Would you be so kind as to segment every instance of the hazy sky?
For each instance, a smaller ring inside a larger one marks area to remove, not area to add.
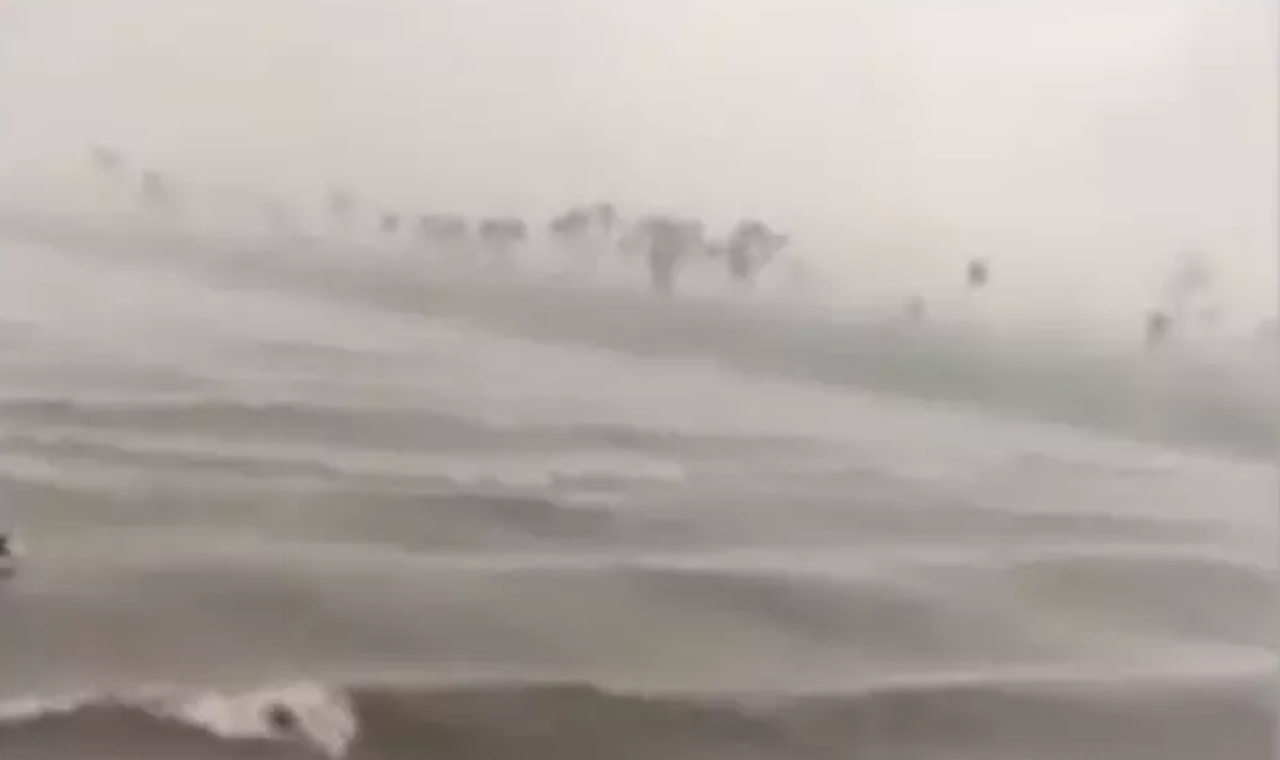
[[[1063,310],[1088,298],[1112,308],[1135,294],[1174,253],[1196,245],[1218,256],[1233,300],[1252,312],[1275,302],[1278,191],[1277,14],[1275,0],[200,0],[3,0],[0,9],[0,152],[8,164],[63,172],[81,162],[85,144],[97,139],[206,180],[308,192],[342,180],[389,202],[428,208],[541,214],[565,203],[608,197],[630,206],[683,208],[722,222],[742,213],[762,214],[795,231],[805,246],[868,290],[940,286],[964,257],[981,252],[999,259],[1004,297],[1023,306]]]

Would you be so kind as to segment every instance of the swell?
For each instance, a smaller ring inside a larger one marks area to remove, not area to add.
[[[8,760],[75,760],[106,757],[153,758],[348,758],[352,760],[558,758],[937,758],[1158,760],[1257,760],[1270,752],[1271,720],[1264,668],[1251,671],[1166,674],[1125,673],[1108,676],[1001,675],[874,683],[839,692],[802,693],[778,691],[700,693],[611,688],[585,682],[537,682],[502,680],[338,684],[330,687],[304,683],[237,691],[166,690],[142,694],[93,694],[66,700],[32,700],[0,706],[0,754]],[[282,726],[269,711],[288,710],[290,722]]]
[[[247,442],[257,440],[306,443],[318,441],[370,448],[459,450],[504,448],[525,449],[571,446],[593,449],[621,449],[681,453],[718,453],[724,457],[750,450],[800,446],[800,441],[782,437],[746,439],[741,436],[663,432],[631,426],[590,423],[565,424],[539,423],[505,424],[474,415],[457,414],[390,402],[354,403],[346,400],[262,399],[219,397],[209,393],[197,395],[102,399],[36,395],[0,397],[0,417],[10,429],[61,430],[69,439],[82,430],[116,433],[199,435],[210,439]]]
[[[847,683],[869,674],[1058,664],[1084,667],[1147,663],[1151,668],[1260,655],[1271,645],[1273,585],[1267,569],[1214,558],[1202,549],[1154,551],[1082,549],[1009,556],[978,548],[934,558],[917,548],[907,552],[816,551],[674,554],[571,551],[414,552],[340,542],[289,543],[284,537],[254,542],[227,540],[203,530],[190,534],[132,531],[127,545],[96,534],[106,548],[94,552],[65,543],[0,591],[0,635],[6,655],[0,663],[0,694],[22,694],[58,683],[89,686],[180,674],[182,681],[254,675],[277,668],[380,667],[426,672],[467,662],[590,678],[639,676],[674,685]]]

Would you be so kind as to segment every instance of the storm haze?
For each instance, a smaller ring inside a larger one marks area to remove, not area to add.
[[[1258,760],[1274,747],[1277,360],[1278,59],[1277,0],[0,0],[0,540],[0,746],[0,760],[316,760],[625,760],[629,758],[1147,760]]]
[[[844,280],[852,296],[947,288],[962,260],[980,254],[1000,262],[992,295],[1011,312],[1046,318],[1090,314],[1132,319],[1173,255],[1194,247],[1214,256],[1234,315],[1246,320],[1275,309],[1277,185],[1276,12],[1267,0],[1116,0],[1109,2],[886,0],[867,2],[755,0],[220,0],[9,0],[0,19],[0,109],[7,197],[23,186],[58,193],[84,172],[84,148],[97,141],[199,181],[268,189],[305,204],[338,181],[384,203],[417,209],[545,215],[576,202],[608,197],[628,209],[682,209],[722,225],[745,213],[764,216],[796,234],[796,247]]]

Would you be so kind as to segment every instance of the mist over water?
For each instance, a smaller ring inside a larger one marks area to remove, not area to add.
[[[772,0],[634,3],[545,0],[541,2],[197,2],[52,0],[7,5],[4,59],[5,154],[10,171],[68,203],[96,203],[82,185],[83,146],[101,141],[200,184],[280,195],[304,207],[333,183],[349,184],[378,203],[424,209],[543,216],[586,198],[609,198],[626,208],[678,208],[721,224],[752,213],[776,220],[855,295],[867,300],[921,288],[936,296],[968,256],[989,255],[1002,263],[990,297],[1012,316],[1130,323],[1176,254],[1201,249],[1218,263],[1231,318],[1242,325],[1274,309],[1277,103],[1275,9],[1265,0],[1081,3],[1010,2],[782,3]]]
[[[1276,10],[1262,0],[783,2],[779,0],[482,0],[422,3],[399,0],[13,0],[0,6],[0,529],[14,530],[25,552],[17,573],[0,581],[0,758],[797,758],[1254,760],[1272,747],[1276,350],[1251,333],[1276,308]],[[808,268],[804,288],[768,268],[754,292],[732,293],[712,265],[692,266],[673,298],[652,294],[631,259],[582,271],[543,229],[554,213],[599,199],[616,203],[627,223],[651,212],[697,217],[717,236],[743,217],[758,217],[793,237],[782,260]],[[506,267],[458,258],[413,234],[378,231],[386,214],[519,215],[534,231]],[[1165,351],[1142,350],[1144,321],[1188,250],[1208,261],[1219,322]],[[178,187],[175,209],[157,214],[130,183],[141,169],[159,170]],[[356,221],[337,222],[325,205],[339,186],[358,198]],[[965,288],[964,269],[976,256],[992,264],[989,287]],[[127,169],[114,177],[91,160],[99,145],[119,150]],[[900,312],[913,295],[928,305],[915,323]]]

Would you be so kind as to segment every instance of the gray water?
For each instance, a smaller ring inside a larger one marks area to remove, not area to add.
[[[1275,416],[1269,382],[1188,381],[1176,368],[1024,354],[935,338],[907,344],[900,334],[759,308],[657,302],[633,291],[430,276],[414,258],[261,251],[231,259],[225,249],[122,239],[7,244],[0,304],[0,521],[18,529],[29,555],[21,573],[0,585],[0,755],[4,760],[104,758],[727,758],[1255,760],[1270,756],[1275,473],[1268,461]],[[288,703],[302,720],[292,736],[271,729],[262,707]]]

